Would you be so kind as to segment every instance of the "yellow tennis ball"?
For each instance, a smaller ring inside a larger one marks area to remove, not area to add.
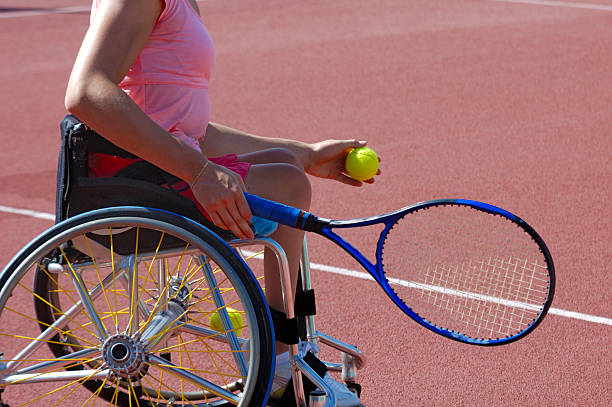
[[[377,173],[379,164],[378,158],[375,152],[371,149],[367,147],[358,147],[349,152],[346,158],[345,165],[348,175],[354,179],[361,181],[370,179]]]
[[[239,337],[245,324],[242,314],[238,311],[230,307],[226,307],[227,312],[232,326],[236,335]],[[214,311],[209,317],[210,324],[211,328],[217,331],[221,332],[225,332],[218,311]]]

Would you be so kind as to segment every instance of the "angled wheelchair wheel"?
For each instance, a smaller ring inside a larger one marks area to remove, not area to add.
[[[94,211],[69,219],[44,232],[21,251],[0,274],[0,355],[0,400],[11,405],[57,405],[166,406],[263,405],[267,399],[273,373],[274,345],[270,316],[261,288],[243,261],[215,234],[188,219],[164,211],[132,207]]]

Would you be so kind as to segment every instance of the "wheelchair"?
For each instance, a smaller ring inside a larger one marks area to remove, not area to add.
[[[106,141],[73,116],[67,116],[61,123],[62,146],[59,158],[56,224],[29,243],[9,263],[0,275],[0,407],[19,405],[54,406],[74,401],[80,405],[145,406],[335,406],[334,396],[321,377],[327,370],[340,372],[350,390],[362,392],[356,381],[357,371],[366,361],[360,349],[315,330],[316,308],[311,284],[307,244],[304,240],[297,294],[292,293],[286,256],[278,243],[261,233],[248,241],[238,240],[229,232],[217,228],[204,217],[194,202],[180,195],[187,188],[172,176]],[[265,299],[261,247],[277,259],[283,285],[284,313],[269,310]],[[268,401],[274,371],[276,339],[291,346],[292,384],[280,401]],[[92,176],[91,161],[100,157],[129,165],[108,178]],[[330,346],[341,354],[339,363],[319,361],[316,346],[305,352],[305,343]]]

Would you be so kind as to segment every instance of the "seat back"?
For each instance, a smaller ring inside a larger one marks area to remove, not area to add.
[[[86,211],[117,206],[141,206],[174,212],[191,219],[209,228],[226,240],[233,238],[233,233],[214,226],[200,211],[194,202],[173,190],[160,186],[180,180],[146,161],[142,160],[110,177],[93,177],[90,159],[92,152],[132,160],[139,158],[109,142],[72,115],[68,115],[61,121],[61,148],[58,163],[56,210],[56,223]]]

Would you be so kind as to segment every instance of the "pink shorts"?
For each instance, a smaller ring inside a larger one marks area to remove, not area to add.
[[[236,154],[229,154],[224,156],[218,157],[209,158],[210,161],[214,163],[222,166],[227,168],[241,176],[244,182],[251,164],[247,162],[239,162]]]
[[[245,181],[249,169],[251,164],[247,162],[239,162],[236,154],[229,154],[224,156],[209,158],[209,161],[222,166],[238,174]],[[191,188],[186,188],[177,192],[194,202],[200,211],[207,219],[211,220],[209,215],[196,199],[192,192]]]

